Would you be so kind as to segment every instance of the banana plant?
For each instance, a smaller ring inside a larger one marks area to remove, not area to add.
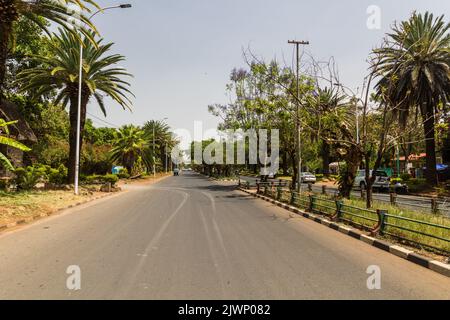
[[[10,134],[8,126],[16,124],[19,121],[13,121],[7,122],[3,119],[0,118],[0,146],[5,146],[15,148],[25,152],[32,150],[20,142],[19,142],[9,136]],[[10,160],[0,151],[0,165],[11,171],[15,169],[14,168]]]

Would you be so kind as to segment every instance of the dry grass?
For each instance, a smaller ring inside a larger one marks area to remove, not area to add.
[[[82,201],[88,200],[96,197],[101,193],[84,191],[78,196],[74,195],[73,191],[27,191],[29,192],[6,193],[0,191],[0,225],[8,224],[14,222],[32,217],[38,215],[47,214],[51,214],[70,205],[74,205]]]
[[[96,198],[104,193],[98,192],[99,186],[85,186],[81,191],[79,196],[74,195],[73,191],[69,191],[62,190],[58,191],[36,190],[24,192],[12,192],[10,193],[0,192],[0,226],[36,216],[37,215],[46,215],[54,213],[71,205],[75,205],[82,202]],[[125,185],[148,184],[154,183],[171,174],[159,173],[155,177],[151,176],[147,176],[134,180],[119,181],[118,187]]]
[[[450,239],[450,231],[433,225],[450,227],[450,218],[443,216],[407,210],[391,206],[385,203],[374,201],[374,209],[370,210],[365,209],[365,202],[360,199],[344,199],[341,218],[347,223],[355,224],[372,230],[378,223],[378,216],[375,209],[386,210],[391,216],[385,221],[389,224],[385,229],[385,237],[402,242],[398,237],[404,238],[416,244],[418,248],[427,249],[432,249],[425,246],[430,246],[450,253],[450,242],[443,240],[434,238],[427,235],[431,235],[445,239]],[[336,205],[332,196],[316,195],[315,209],[314,213],[323,214],[328,216],[334,215],[336,211]],[[306,194],[296,198],[295,205],[306,210],[309,206],[309,200]],[[283,190],[281,201],[290,203],[290,191]],[[275,197],[275,194],[269,194],[269,196]],[[407,219],[417,220],[417,222],[408,220]],[[408,229],[413,231],[403,230],[402,228]],[[423,248],[419,243],[425,245]]]

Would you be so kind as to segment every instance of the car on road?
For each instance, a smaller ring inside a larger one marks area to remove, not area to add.
[[[179,174],[180,170],[177,168],[175,168],[173,172],[174,174],[174,176],[179,176]]]
[[[377,170],[375,174],[376,178],[373,184],[373,189],[377,189],[380,191],[389,190],[390,186],[390,181],[389,177],[386,172],[379,170]],[[355,179],[354,184],[355,187],[359,187],[360,189],[365,190],[367,186],[365,176],[365,170],[359,170]],[[374,175],[373,174],[373,170],[370,170],[370,176]]]
[[[315,175],[309,172],[302,172],[301,175],[301,179],[302,183],[310,183],[315,184],[317,181],[317,179]]]

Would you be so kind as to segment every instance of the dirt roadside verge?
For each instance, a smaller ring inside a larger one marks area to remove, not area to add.
[[[0,231],[20,225],[29,223],[42,218],[53,215],[63,210],[88,203],[127,191],[127,186],[140,185],[144,185],[156,183],[169,176],[168,174],[159,174],[155,177],[147,177],[142,179],[125,181],[119,181],[118,186],[124,190],[116,192],[109,193],[94,191],[85,188],[81,188],[80,195],[75,195],[72,190],[35,190],[27,192],[13,193],[0,193]]]

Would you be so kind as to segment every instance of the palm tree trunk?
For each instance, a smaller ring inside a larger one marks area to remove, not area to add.
[[[8,23],[0,23],[0,100],[4,95],[4,88],[6,76],[6,65],[8,53],[8,45],[12,27],[12,25]]]
[[[438,181],[437,178],[436,160],[435,139],[435,121],[434,114],[431,110],[427,110],[427,112],[423,113],[424,127],[424,133],[426,141],[426,167],[427,169],[425,175],[427,182],[432,186],[436,186]]]
[[[292,179],[292,183],[291,185],[293,191],[297,190],[298,174],[299,174],[297,156],[295,152],[293,153],[291,153],[291,159],[293,171]]]
[[[323,142],[322,149],[322,165],[323,165],[322,169],[323,171],[323,175],[328,178],[330,176],[330,172],[329,169],[330,165],[331,151],[330,146],[327,142]]]
[[[76,152],[77,134],[78,97],[72,97],[70,100],[70,112],[69,110],[70,118],[70,128],[69,141],[70,149],[69,153],[68,170],[68,182],[72,185],[75,181]],[[83,97],[81,106],[80,129],[80,155],[82,149],[84,128],[85,124],[88,98]]]
[[[288,175],[289,164],[288,161],[288,156],[287,152],[283,150],[282,155],[282,167],[283,175],[286,176]]]

